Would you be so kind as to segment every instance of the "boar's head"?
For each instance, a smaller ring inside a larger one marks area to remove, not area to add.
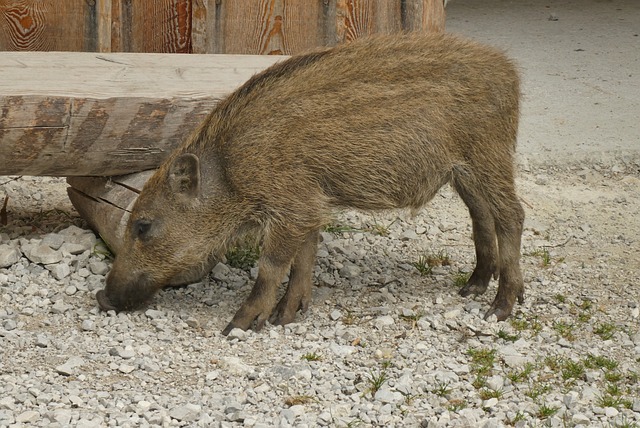
[[[168,285],[181,285],[199,280],[210,270],[233,232],[233,226],[228,222],[234,219],[225,213],[230,201],[230,193],[222,178],[222,174],[214,168],[207,168],[203,177],[199,159],[196,155],[187,153],[173,156],[163,164],[145,185],[132,209],[124,235],[123,245],[114,262],[106,281],[106,287],[95,295],[102,310],[133,310],[142,306],[160,289]],[[207,191],[203,193],[203,187],[207,187]]]

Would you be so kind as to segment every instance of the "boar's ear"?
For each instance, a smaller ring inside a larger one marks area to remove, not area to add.
[[[195,154],[186,153],[177,157],[173,162],[170,168],[169,180],[172,191],[176,194],[180,194],[189,197],[197,198],[200,194],[200,164],[199,159]]]

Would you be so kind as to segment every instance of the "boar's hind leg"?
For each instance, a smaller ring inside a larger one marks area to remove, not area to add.
[[[494,214],[499,256],[499,283],[496,297],[485,315],[485,320],[494,314],[500,321],[505,320],[510,315],[516,300],[521,304],[524,302],[524,286],[522,274],[520,267],[520,253],[521,241],[524,219],[524,211],[515,192],[513,178],[509,183],[509,187],[494,191],[491,201],[492,209]]]
[[[259,331],[270,316],[276,304],[276,296],[279,285],[289,269],[294,258],[304,241],[304,235],[298,239],[282,227],[274,226],[269,233],[264,236],[262,254],[258,262],[258,276],[250,294],[235,315],[232,320],[225,328],[222,333],[226,335],[235,327],[246,331],[255,322],[254,330]]]
[[[319,230],[314,230],[307,235],[303,245],[295,256],[291,269],[288,287],[286,292],[278,304],[274,313],[271,318],[272,325],[284,325],[293,322],[297,311],[305,312],[308,308],[311,299],[313,270],[315,265],[318,244]]]
[[[486,290],[492,277],[498,275],[497,264],[498,254],[494,219],[488,204],[477,192],[472,186],[465,185],[465,183],[456,176],[453,183],[456,190],[468,208],[472,220],[473,236],[476,254],[476,266],[471,276],[464,287],[458,293],[464,297],[483,294]]]
[[[498,274],[499,279],[498,292],[490,308],[485,315],[485,320],[495,314],[498,320],[504,320],[511,314],[516,298],[521,304],[524,299],[524,287],[520,264],[520,252],[521,238],[524,219],[524,212],[515,192],[513,174],[509,168],[503,170],[495,170],[480,177],[474,176],[465,171],[455,171],[453,179],[454,186],[469,209],[473,224],[474,243],[476,248],[477,265],[467,284],[460,291],[460,295],[480,294],[485,291],[492,275]],[[496,255],[498,262],[496,267]]]

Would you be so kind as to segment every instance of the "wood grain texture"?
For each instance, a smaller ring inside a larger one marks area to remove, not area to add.
[[[404,31],[444,31],[444,8],[442,0],[193,0],[193,34],[194,52],[246,54],[272,54],[276,53],[295,54],[321,46],[331,46],[374,34],[386,34]]]
[[[192,0],[191,18],[191,35],[192,53],[214,53],[208,51],[208,34],[210,27],[208,20],[213,17],[213,13],[209,14],[209,10],[214,9],[215,11],[215,0]]]
[[[387,34],[400,31],[401,27],[401,3],[393,0],[337,0],[336,5],[336,43],[340,43],[352,41],[358,38],[365,37],[374,34]]]
[[[96,3],[97,37],[97,52],[111,52],[112,48],[112,25],[113,7],[112,0],[100,0]]]
[[[445,31],[446,14],[443,0],[403,0],[402,9],[402,26],[405,31],[418,31],[441,32]]]
[[[132,36],[131,51],[136,52],[179,53],[192,53],[191,35],[192,13],[192,0],[157,0],[155,1],[131,1],[131,32]]]
[[[3,0],[0,4],[0,50],[23,51],[95,51],[97,44],[97,27],[95,23],[95,2],[84,0]]]
[[[63,176],[86,175],[120,175],[157,167],[172,149],[201,122],[219,99],[230,92],[254,74],[283,58],[265,56],[197,55],[179,56],[167,54],[113,54],[0,52],[0,135],[0,175],[44,175]]]
[[[190,53],[277,54],[295,54],[320,46],[330,46],[373,34],[406,31],[444,31],[444,6],[442,0],[153,0],[1,0],[0,5],[0,50],[8,50]]]
[[[221,53],[235,53],[273,55],[298,53],[319,46],[323,45],[322,22],[323,1],[279,0],[219,0],[207,2],[207,47],[210,52]]]

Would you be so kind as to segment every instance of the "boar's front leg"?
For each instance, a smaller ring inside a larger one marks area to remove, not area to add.
[[[289,269],[296,254],[303,245],[305,238],[304,234],[291,233],[291,229],[287,230],[277,227],[272,227],[268,234],[264,236],[262,254],[258,262],[258,276],[250,294],[235,315],[232,320],[225,328],[222,333],[226,335],[234,328],[248,330],[255,321],[254,330],[259,332],[272,313],[276,304],[276,296],[279,285]]]
[[[278,304],[275,311],[270,320],[273,325],[284,325],[293,322],[297,311],[306,312],[311,301],[313,269],[314,269],[317,252],[319,234],[319,230],[314,230],[307,235],[303,244],[293,260],[287,291]]]

